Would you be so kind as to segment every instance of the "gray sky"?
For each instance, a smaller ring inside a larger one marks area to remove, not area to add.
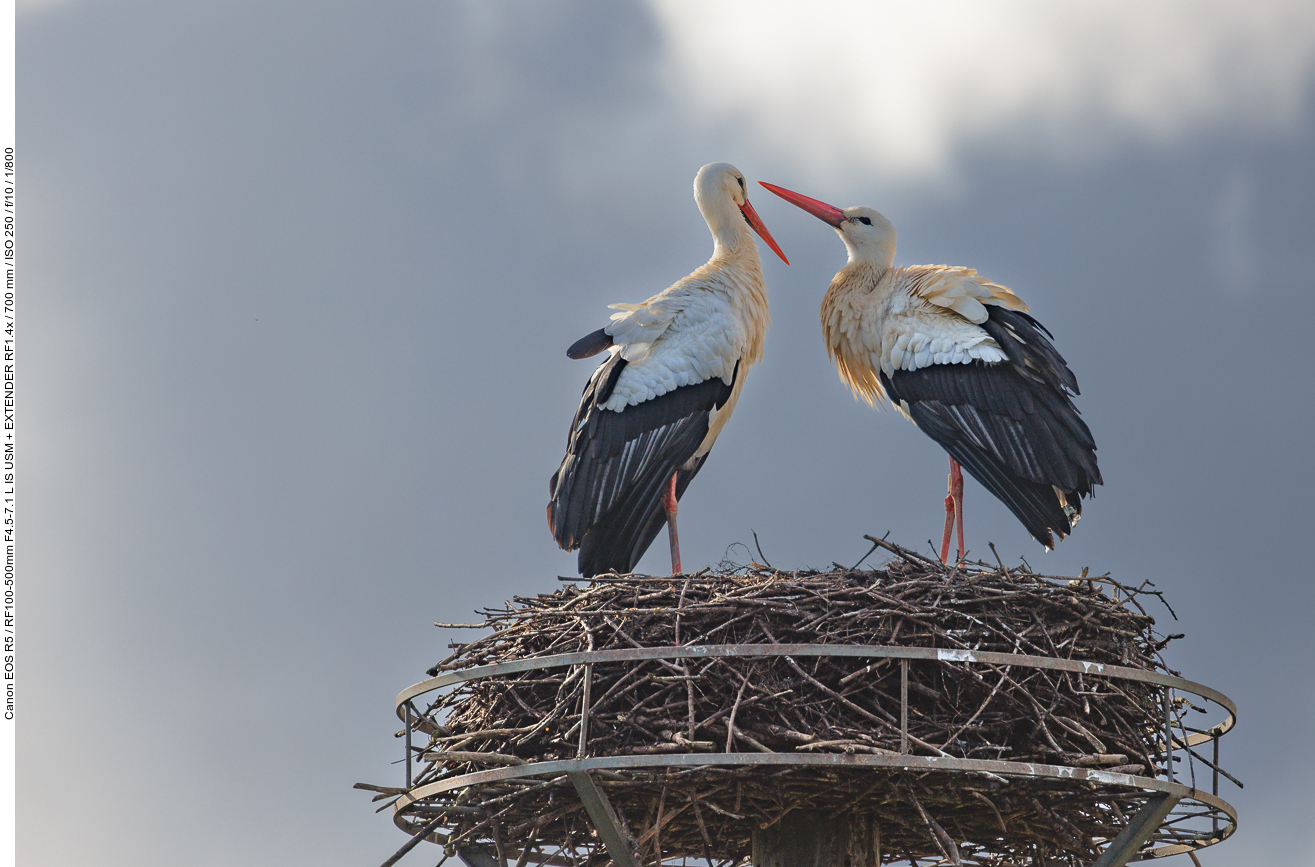
[[[1241,811],[1240,833],[1201,862],[1312,865],[1312,671],[1310,535],[1312,240],[1315,235],[1315,13],[1302,4],[1005,4],[982,16],[966,5],[820,5],[812,18],[767,4],[700,12],[701,4],[531,4],[29,0],[19,14],[21,505],[20,859],[27,865],[375,864],[405,840],[351,783],[399,781],[391,699],[446,651],[433,619],[468,619],[471,608],[556,587],[575,559],[555,548],[544,521],[547,486],[590,363],[566,360],[564,347],[606,321],[606,303],[642,300],[704,262],[712,246],[689,190],[697,167],[714,159],[836,204],[878,207],[900,230],[899,262],[972,265],[1027,299],[1077,373],[1106,480],[1073,537],[1045,555],[1002,506],[968,481],[967,542],[1057,573],[1088,567],[1165,589],[1187,634],[1170,661],[1239,702],[1240,727],[1223,742],[1225,765],[1248,785],[1224,793]],[[844,249],[823,224],[761,191],[753,201],[794,265],[764,258],[775,324],[734,417],[681,506],[685,565],[714,564],[756,530],[773,565],[798,568],[858,559],[870,531],[918,546],[940,530],[945,454],[903,419],[854,403],[825,357],[816,308]],[[661,544],[640,568],[663,571]]]

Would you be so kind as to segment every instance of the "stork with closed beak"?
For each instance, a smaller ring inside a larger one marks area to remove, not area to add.
[[[827,349],[842,378],[855,394],[875,406],[885,397],[949,453],[950,475],[940,559],[947,562],[952,526],[957,523],[958,558],[965,556],[961,465],[1008,507],[1034,538],[1050,549],[1055,545],[1052,531],[1064,539],[1081,515],[1081,498],[1102,482],[1092,435],[1071,398],[1079,393],[1076,378],[1051,342],[1051,334],[1029,314],[1027,306],[1008,289],[979,277],[973,269],[934,265],[895,267],[896,231],[887,218],[869,207],[838,208],[766,182],[762,186],[834,227],[848,250],[848,263],[834,276],[821,304],[821,325]]]
[[[610,323],[573,344],[566,353],[572,358],[586,358],[607,350],[609,355],[591,376],[570,428],[566,455],[551,481],[547,519],[555,540],[565,551],[579,548],[578,569],[586,577],[611,570],[630,573],[665,522],[668,526],[673,575],[681,572],[676,522],[677,502],[702,465],[735,406],[749,368],[761,359],[769,312],[759,256],[751,227],[788,266],[788,262],[748,201],[744,174],[727,162],[704,165],[694,180],[694,198],[714,238],[713,257],[696,271],[640,304],[614,304]]]

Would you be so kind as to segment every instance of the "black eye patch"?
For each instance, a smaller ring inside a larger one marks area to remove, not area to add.
[[[857,218],[859,222],[864,223],[862,224],[871,226],[871,219],[865,216],[860,216],[862,217]]]
[[[747,192],[745,186],[745,182],[742,177],[738,177],[737,180],[741,188],[742,192]]]

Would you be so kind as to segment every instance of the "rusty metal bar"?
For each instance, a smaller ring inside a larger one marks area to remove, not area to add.
[[[900,660],[901,678],[901,699],[900,722],[901,731],[900,754],[908,754],[908,686],[909,662],[906,658]]]
[[[743,645],[691,645],[586,651],[520,659],[445,673],[407,688],[396,697],[395,705],[400,720],[403,703],[440,688],[483,678],[541,669],[576,665],[666,659],[791,657],[827,657],[917,659],[975,663],[1000,666],[1012,665],[1128,680],[1172,688],[1199,696],[1220,706],[1228,715],[1226,720],[1213,728],[1221,735],[1232,729],[1236,721],[1237,707],[1227,696],[1209,687],[1181,678],[1146,670],[1077,660],[962,649],[860,645],[801,644],[788,645],[747,644]],[[1193,746],[1207,742],[1211,735],[1188,736],[1186,746]],[[421,716],[414,725],[422,731],[429,731],[427,721]]]
[[[410,790],[412,783],[412,742],[411,738],[412,726],[412,722],[411,707],[409,701],[405,705],[405,740],[404,744],[405,754],[405,787]]]
[[[1166,777],[1169,782],[1174,782],[1173,756],[1174,750],[1174,741],[1171,728],[1172,708],[1170,689],[1166,686],[1164,692],[1163,707],[1164,711],[1166,740],[1165,745],[1165,757]]]
[[[1213,767],[1212,794],[1218,797],[1219,781],[1219,738],[1217,734],[1213,739],[1213,753],[1212,757]],[[1212,818],[1214,836],[1218,836],[1219,829],[1218,822],[1218,817],[1216,813]]]
[[[1142,847],[1159,827],[1179,801],[1179,797],[1169,793],[1162,793],[1151,797],[1093,864],[1092,867],[1124,867],[1128,861],[1139,853]]]
[[[982,759],[964,759],[917,755],[756,753],[698,753],[610,756],[541,762],[478,771],[427,783],[400,796],[394,806],[394,822],[409,833],[414,833],[406,819],[406,810],[413,804],[455,789],[529,778],[555,778],[575,783],[575,775],[596,771],[628,771],[668,768],[773,766],[780,767],[864,767],[897,771],[994,774],[1005,776],[1086,780],[1103,785],[1142,789],[1152,796],[1167,795],[1173,802],[1164,815],[1180,800],[1189,799],[1223,816],[1230,824],[1210,839],[1212,843],[1228,837],[1236,826],[1236,809],[1218,797],[1157,778],[1112,773],[1093,769]],[[1153,850],[1155,858],[1209,846],[1199,840],[1191,843],[1176,843]],[[1124,863],[1109,861],[1100,867]],[[1156,830],[1151,826],[1147,838]],[[616,827],[625,827],[618,819]],[[1145,846],[1145,838],[1137,846]]]
[[[1235,811],[1223,800],[1180,784],[1153,778],[1085,768],[985,759],[968,759],[936,756],[828,753],[753,753],[693,753],[621,755],[537,762],[473,772],[428,783],[400,796],[395,809],[401,813],[411,804],[452,789],[530,777],[546,777],[583,771],[632,770],[663,768],[771,766],[826,767],[872,767],[921,772],[990,773],[1005,776],[1078,780],[1172,794],[1177,798],[1188,797],[1235,817]]]
[[[625,824],[618,816],[606,795],[596,784],[587,771],[574,771],[567,774],[590,817],[592,823],[613,861],[617,867],[639,867],[638,856],[638,847]]]
[[[586,757],[589,720],[591,705],[591,687],[593,667],[592,663],[586,663],[583,668],[583,687],[578,754],[580,758]]]

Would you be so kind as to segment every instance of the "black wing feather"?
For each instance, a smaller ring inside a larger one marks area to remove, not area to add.
[[[905,403],[913,420],[972,475],[1010,509],[1035,539],[1053,548],[1052,531],[1066,537],[1081,512],[1081,497],[1090,495],[1094,486],[1102,483],[1091,432],[1070,397],[1079,393],[1076,378],[1051,342],[1049,332],[1028,314],[988,305],[988,320],[981,325],[1003,349],[1009,361],[996,363],[938,364],[915,371],[896,371],[891,378],[882,373],[881,382],[892,400]]]
[[[578,340],[567,349],[567,356],[572,359],[580,359],[593,356],[612,346],[613,342],[611,336],[606,333],[605,329],[599,329]]]
[[[585,389],[570,430],[566,456],[550,483],[549,525],[558,544],[565,550],[579,549],[579,571],[585,577],[611,570],[630,572],[666,522],[661,502],[664,485],[676,473],[678,499],[707,457],[690,461],[707,434],[711,411],[725,404],[734,387],[718,378],[683,387],[618,412],[603,408],[627,362],[616,352],[596,370]]]
[[[578,565],[581,575],[590,576],[611,570],[627,573],[633,569],[666,523],[666,514],[661,505],[661,497],[670,473],[659,472],[652,474],[657,483],[655,488],[648,484],[636,485],[629,497],[608,512],[584,534],[580,547]],[[678,501],[707,458],[706,454],[692,461],[692,468],[676,470],[676,493]]]

